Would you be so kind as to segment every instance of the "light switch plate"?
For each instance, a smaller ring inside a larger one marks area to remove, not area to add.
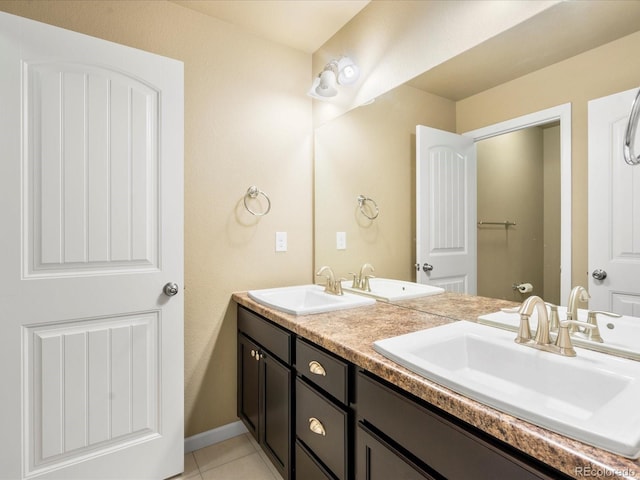
[[[336,232],[336,248],[339,250],[346,250],[346,232]]]
[[[283,252],[287,251],[287,232],[276,232],[275,235],[275,251],[278,252]]]

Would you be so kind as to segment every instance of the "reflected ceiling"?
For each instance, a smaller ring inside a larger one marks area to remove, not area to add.
[[[558,62],[635,32],[640,28],[640,1],[586,1],[562,2],[509,30],[407,82],[414,87],[452,100],[457,101]]]

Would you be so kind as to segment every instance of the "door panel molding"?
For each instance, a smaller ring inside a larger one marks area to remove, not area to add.
[[[157,366],[160,349],[160,311],[155,310],[131,315],[74,320],[53,324],[34,325],[23,328],[23,382],[29,407],[25,412],[24,432],[26,455],[28,461],[27,474],[32,474],[81,461],[91,456],[101,455],[111,449],[159,436],[160,422],[160,372]]]
[[[159,119],[159,89],[117,70],[90,64],[32,61],[23,63],[23,87],[24,149],[23,164],[24,180],[23,261],[25,278],[88,275],[114,270],[118,272],[158,270],[159,260],[159,183],[160,169],[158,139]]]
[[[24,433],[28,475],[82,461],[91,456],[101,455],[110,450],[159,436],[161,400],[159,396],[160,374],[157,366],[161,348],[159,341],[160,311],[155,310],[131,315],[75,320],[52,324],[44,323],[23,328],[23,381],[28,408],[25,412]]]

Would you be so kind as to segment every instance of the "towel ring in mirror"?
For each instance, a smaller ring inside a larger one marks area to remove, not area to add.
[[[246,210],[250,213],[255,216],[263,216],[270,212],[271,207],[271,203],[269,198],[266,193],[262,191],[256,186],[250,186],[246,193],[244,197],[244,206]],[[261,195],[266,199],[267,203],[266,209],[262,212],[257,212],[253,210],[249,207],[247,203],[248,199],[257,199]]]
[[[377,218],[379,214],[379,210],[377,204],[374,200],[363,195],[359,195],[357,198],[359,208],[362,214],[369,219],[373,220]],[[371,211],[371,208],[366,206],[366,202],[369,202],[373,208],[374,212],[372,214],[367,212],[368,210]]]
[[[623,149],[624,159],[627,164],[632,165],[636,165],[640,164],[640,156],[636,156],[633,146],[633,143],[635,139],[637,127],[638,125],[640,105],[640,89],[633,102],[630,115],[628,121],[624,138]]]

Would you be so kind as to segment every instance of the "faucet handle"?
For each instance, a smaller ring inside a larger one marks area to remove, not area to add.
[[[588,313],[588,317],[592,317],[592,315],[594,319],[596,315],[599,314],[615,318],[619,318],[623,316],[621,315],[616,313],[604,311],[589,311]]]
[[[524,314],[520,314],[520,321],[518,331],[515,340],[516,343],[528,343],[532,338],[530,326],[529,321],[529,315]]]
[[[551,332],[556,332],[559,328],[559,321],[558,306],[545,301],[545,305],[550,308],[549,323],[549,328]]]
[[[587,323],[594,327],[587,332],[587,339],[597,342],[602,343],[605,341],[601,337],[597,322],[597,315],[599,314],[615,318],[619,318],[623,316],[612,312],[600,311],[589,311],[587,318]]]
[[[351,272],[349,272],[348,275],[352,275],[353,277],[352,284],[351,288],[355,289],[359,288],[359,285],[358,274]]]
[[[559,332],[556,341],[556,345],[558,348],[561,355],[569,356],[573,357],[576,356],[576,352],[573,346],[569,332],[569,327],[573,326],[578,327],[584,327],[589,329],[598,328],[588,323],[575,320],[567,320],[559,322]]]

